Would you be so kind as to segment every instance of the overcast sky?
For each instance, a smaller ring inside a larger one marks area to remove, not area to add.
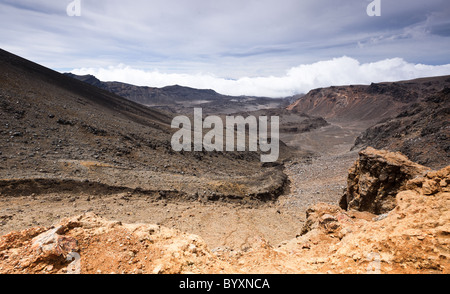
[[[200,88],[211,88],[221,93],[236,95],[287,96],[308,91],[313,88],[335,85],[391,81],[427,76],[450,74],[450,0],[381,0],[381,16],[368,17],[366,9],[371,1],[365,0],[117,0],[81,0],[81,16],[68,17],[66,8],[73,0],[0,0],[0,47],[11,52],[61,72],[73,72],[79,74],[93,74],[102,80],[116,80],[135,84],[160,87],[175,84]]]

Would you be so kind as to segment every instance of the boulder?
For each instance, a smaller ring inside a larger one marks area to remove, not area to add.
[[[340,207],[346,210],[350,210],[367,211],[376,214],[383,214],[388,212],[395,208],[395,197],[397,193],[405,189],[405,185],[408,181],[417,177],[425,175],[430,169],[426,167],[413,162],[401,153],[379,150],[369,147],[359,153],[359,158],[349,171],[346,190],[340,201]],[[431,184],[427,191],[433,192],[438,185]]]
[[[70,253],[78,251],[78,244],[77,240],[71,237],[60,235],[62,232],[63,226],[56,226],[58,227],[49,230],[39,235],[32,239],[32,243],[31,247],[35,252],[35,253],[47,256],[61,256],[65,259]]]
[[[216,258],[207,247],[205,242],[197,236],[152,224],[123,224],[117,221],[108,221],[91,212],[81,215],[61,220],[57,225],[49,228],[36,228],[18,232],[12,232],[4,236],[0,236],[0,274],[54,274],[77,273],[85,274],[104,273],[154,273],[163,274],[204,273],[208,274],[215,273],[232,272],[231,267]]]

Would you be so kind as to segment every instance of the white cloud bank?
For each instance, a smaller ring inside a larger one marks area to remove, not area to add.
[[[346,56],[330,60],[313,63],[292,68],[283,76],[251,77],[244,77],[234,80],[218,77],[211,74],[183,74],[163,73],[156,71],[147,71],[133,68],[123,65],[113,66],[106,68],[86,68],[76,69],[71,72],[78,75],[92,74],[102,81],[118,81],[141,86],[162,87],[177,84],[183,86],[201,89],[212,89],[221,94],[237,96],[243,95],[273,97],[284,97],[307,92],[316,88],[332,86],[356,84],[369,84],[373,82],[381,82],[396,81],[433,76],[450,75],[450,64],[442,65],[429,65],[409,63],[400,58],[386,59],[378,62],[361,64],[358,60]]]

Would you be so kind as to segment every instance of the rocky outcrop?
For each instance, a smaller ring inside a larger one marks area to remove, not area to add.
[[[352,210],[346,211],[334,205],[319,203],[308,209],[307,219],[299,236],[274,247],[259,241],[259,246],[235,258],[227,259],[240,265],[248,273],[310,273],[353,274],[376,273],[398,274],[439,273],[448,274],[450,270],[450,237],[450,185],[450,166],[439,171],[430,171],[423,177],[419,177],[406,182],[404,190],[398,193],[395,198],[395,208],[388,213],[378,216],[369,212]],[[430,186],[435,188],[430,191]]]
[[[430,169],[410,161],[407,157],[401,154],[383,150],[379,150],[369,147],[359,153],[359,158],[351,168],[349,172],[347,183],[347,188],[339,203],[340,207],[346,210],[354,209],[352,210],[367,211],[376,214],[382,214],[391,211],[395,206],[395,197],[398,192],[404,189],[407,182],[415,177],[422,175]]]
[[[450,175],[450,166],[437,172],[430,172],[425,176],[408,181],[405,185],[406,190],[399,192],[396,196],[396,207],[388,213],[380,216],[376,216],[366,212],[340,210],[335,207],[322,204],[315,207],[315,213],[310,216],[309,221],[315,224],[309,226],[316,227],[305,235],[296,239],[297,246],[308,247],[308,251],[317,253],[322,251],[323,262],[320,266],[323,272],[328,271],[347,272],[412,273],[439,272],[448,273],[450,269],[449,250],[450,221],[449,206],[450,196],[448,182]],[[327,244],[320,243],[319,240],[328,240]],[[429,186],[435,187],[431,192]]]
[[[229,266],[216,259],[199,237],[156,225],[140,224],[125,224],[115,221],[108,221],[91,213],[63,220],[53,228],[38,228],[17,232],[13,232],[0,238],[0,273],[80,273],[84,274],[107,273],[144,273],[165,274],[188,273],[219,273],[225,269],[229,271]]]

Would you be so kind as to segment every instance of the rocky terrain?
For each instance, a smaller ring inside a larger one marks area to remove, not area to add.
[[[400,151],[416,162],[435,168],[441,168],[450,162],[450,87],[447,87],[442,90],[428,96],[422,101],[409,106],[395,117],[386,119],[379,122],[365,131],[356,139],[354,149],[361,148],[365,146],[372,146],[376,148],[385,148],[394,151]]]
[[[156,197],[175,198],[248,201],[274,197],[281,193],[286,183],[286,178],[279,166],[262,168],[259,155],[253,152],[173,152],[170,141],[175,130],[170,128],[173,114],[140,105],[104,90],[70,78],[4,51],[0,51],[0,163],[0,173],[2,192],[26,195],[68,190],[81,191],[107,191],[112,192],[135,191]],[[280,160],[289,156],[289,148],[282,144]]]
[[[367,85],[357,85],[333,87],[312,90],[287,107],[288,111],[322,117],[329,123],[352,128],[359,126],[357,138],[352,149],[357,150],[370,146],[375,148],[401,152],[414,161],[437,169],[447,166],[450,162],[450,155],[449,102],[450,76],[443,76],[390,83],[382,83]]]
[[[333,86],[334,87],[316,89],[301,97],[296,101],[287,107],[287,109],[296,112],[302,112],[311,115],[320,116],[328,120],[372,122],[377,122],[383,119],[390,118],[397,115],[404,110],[405,107],[422,101],[430,95],[434,94],[450,86],[450,76],[444,76],[389,83],[380,83],[368,85]]]
[[[74,77],[60,74],[4,51],[0,53],[0,273],[372,273],[449,273],[449,203],[448,118],[448,76],[401,82],[319,89],[278,102],[252,97],[221,97],[215,92],[175,86],[161,89],[136,87],[118,83],[106,83],[113,88],[107,89],[94,76]],[[206,108],[204,114],[272,116],[280,116],[281,157],[276,163],[262,164],[258,152],[174,152],[169,144],[173,131],[169,126],[176,112],[192,113],[192,107]],[[147,97],[153,93],[168,103],[154,109],[117,95]],[[284,102],[295,100],[286,110]]]
[[[0,237],[0,273],[151,273],[155,274],[196,273],[444,273],[449,274],[450,216],[450,167],[437,171],[432,171],[422,166],[422,175],[405,182],[396,192],[394,208],[379,216],[363,210],[344,210],[336,205],[317,203],[307,211],[305,224],[291,224],[302,228],[299,235],[276,246],[270,244],[261,237],[255,236],[250,247],[240,250],[221,248],[211,250],[199,236],[188,234],[158,225],[142,224],[126,224],[119,221],[108,221],[91,213],[65,219],[51,227],[39,227],[13,232]],[[368,149],[361,153],[357,165],[361,167],[368,156],[381,165],[394,160],[410,166],[416,166],[399,154]],[[368,190],[384,189],[376,183],[367,181]]]
[[[48,226],[63,218],[87,212],[94,212],[102,216],[130,222],[147,222],[164,224],[170,227],[201,234],[211,246],[247,247],[249,243],[248,236],[257,230],[275,243],[294,235],[289,224],[297,215],[279,214],[276,206],[272,202],[289,188],[289,180],[283,171],[281,162],[297,152],[282,143],[279,164],[261,165],[259,154],[246,152],[173,152],[170,145],[172,130],[170,124],[173,114],[140,105],[109,92],[65,76],[1,50],[0,62],[0,234],[36,226]],[[223,222],[234,224],[224,228]]]

